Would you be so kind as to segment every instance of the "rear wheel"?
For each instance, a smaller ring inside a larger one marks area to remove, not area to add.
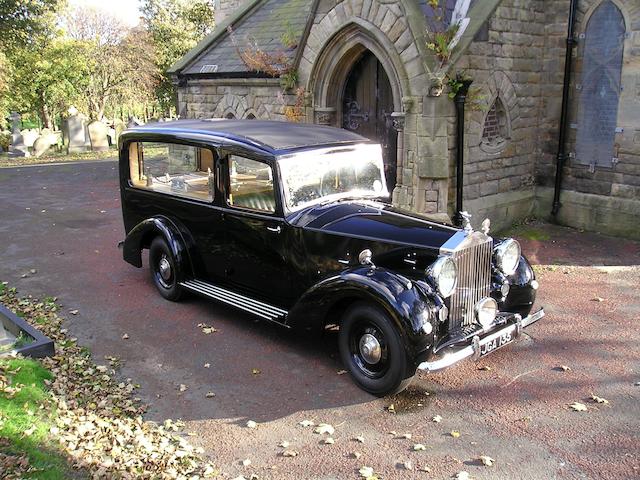
[[[160,294],[166,299],[172,301],[178,301],[182,295],[182,290],[178,282],[179,273],[178,268],[178,264],[165,240],[161,237],[156,237],[152,242],[149,249],[149,263],[152,280]]]
[[[358,303],[350,308],[346,313],[340,326],[339,337],[339,350],[342,361],[356,383],[364,390],[375,395],[382,396],[398,392],[406,388],[412,380],[415,370],[411,369],[400,333],[387,314],[375,307],[364,303]]]

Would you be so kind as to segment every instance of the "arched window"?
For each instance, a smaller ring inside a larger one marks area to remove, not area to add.
[[[249,113],[246,118],[246,119],[251,120],[252,120],[256,119],[255,115],[253,113]]]
[[[499,97],[497,97],[485,117],[481,145],[481,149],[488,153],[498,153],[505,148],[509,135],[509,125],[507,113],[503,103]]]
[[[237,117],[231,112],[230,112],[225,115],[226,120],[227,119],[234,119]]]
[[[586,27],[581,82],[577,86],[579,93],[576,146],[576,162],[587,165],[611,167],[613,158],[621,83],[625,29],[625,24],[623,14],[614,3],[608,0],[601,3],[591,16]]]

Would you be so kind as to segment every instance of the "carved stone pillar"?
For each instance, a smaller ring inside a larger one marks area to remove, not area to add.
[[[332,107],[315,107],[315,115],[314,122],[319,125],[336,126],[336,108]]]
[[[403,168],[405,163],[404,159],[405,155],[404,148],[404,138],[405,116],[405,112],[392,112],[391,115],[394,130],[397,132],[397,154],[396,161],[397,165],[396,180],[396,185],[394,189],[393,202],[397,203],[402,185]]]

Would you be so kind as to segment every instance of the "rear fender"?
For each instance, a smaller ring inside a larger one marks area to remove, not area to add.
[[[123,243],[123,257],[125,261],[139,268],[142,267],[142,249],[148,248],[153,238],[159,235],[163,237],[171,250],[174,257],[180,266],[181,275],[193,277],[195,272],[193,266],[193,260],[192,256],[195,251],[195,243],[193,239],[186,229],[168,218],[163,216],[154,216],[143,221],[136,225],[129,233]]]
[[[297,328],[318,329],[333,323],[339,324],[342,316],[349,305],[356,301],[364,301],[375,305],[388,314],[404,338],[408,353],[414,358],[434,344],[433,333],[427,335],[422,331],[424,314],[429,318],[436,331],[434,308],[434,302],[424,290],[411,280],[383,268],[357,267],[342,272],[318,283],[305,292],[288,314],[287,324]]]

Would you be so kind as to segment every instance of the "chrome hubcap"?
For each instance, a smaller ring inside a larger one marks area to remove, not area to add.
[[[159,272],[163,280],[168,281],[170,280],[171,276],[171,265],[166,256],[164,256],[160,259],[158,267],[159,268]]]
[[[367,363],[371,364],[375,364],[379,362],[381,358],[382,353],[380,344],[376,337],[366,332],[361,338],[359,342],[359,347],[360,353],[362,357]]]

